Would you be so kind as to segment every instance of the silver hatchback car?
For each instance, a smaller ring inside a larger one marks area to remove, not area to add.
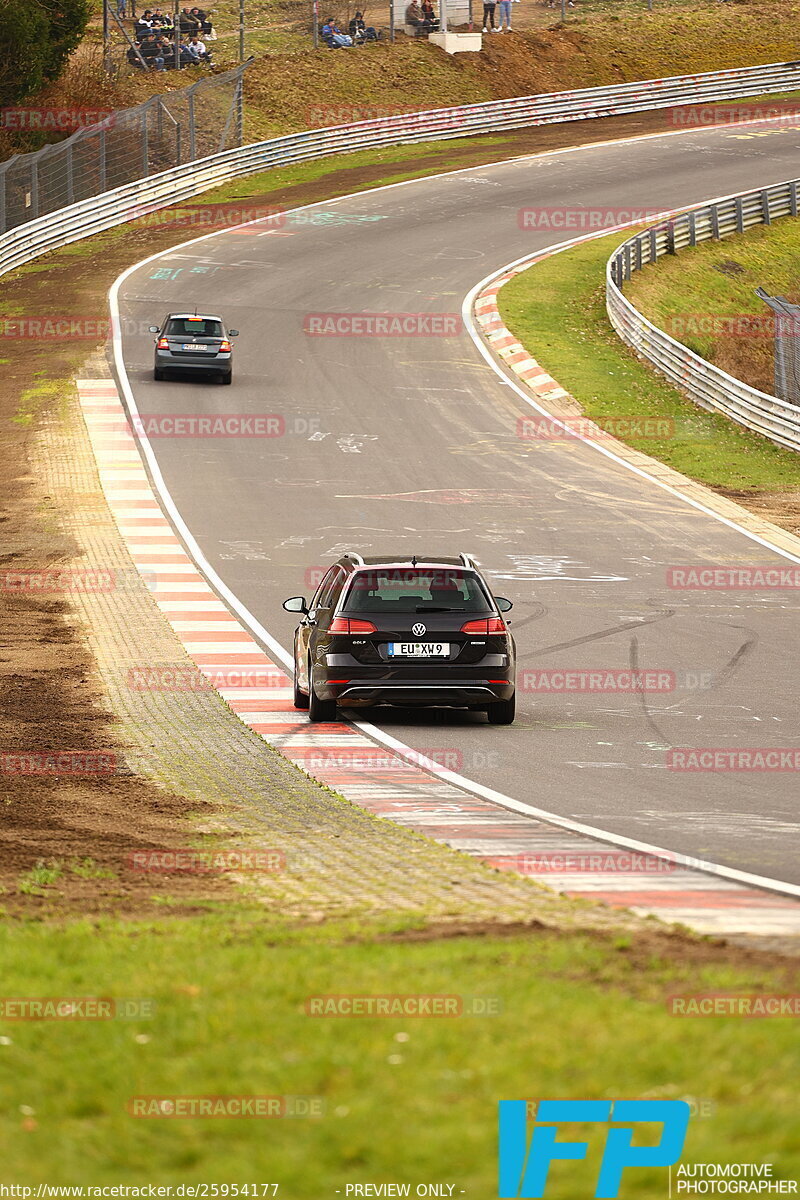
[[[154,360],[154,379],[160,381],[175,373],[212,373],[224,384],[231,384],[233,375],[233,356],[231,339],[238,336],[238,330],[226,330],[221,316],[192,313],[169,313],[160,326],[149,326],[150,332],[156,334]]]

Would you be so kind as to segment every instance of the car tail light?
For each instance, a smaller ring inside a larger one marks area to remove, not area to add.
[[[166,337],[162,337],[158,339],[157,346],[158,349],[169,349],[169,342]]]
[[[464,624],[461,628],[461,632],[466,633],[482,634],[503,633],[507,632],[505,624],[501,617],[496,616],[491,618],[470,621]]]
[[[222,352],[231,352],[231,344],[229,340],[222,340],[217,351]]]
[[[373,623],[368,621],[349,618],[338,616],[333,619],[327,632],[342,634],[375,633],[376,629]]]

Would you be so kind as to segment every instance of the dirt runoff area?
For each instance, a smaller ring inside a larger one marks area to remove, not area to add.
[[[64,532],[67,514],[31,468],[39,433],[58,418],[60,406],[84,360],[105,343],[107,289],[119,273],[137,259],[186,239],[186,228],[152,226],[115,230],[57,252],[5,278],[0,350],[0,450],[5,469],[0,475],[0,519],[3,526],[0,601],[3,636],[0,671],[0,913],[37,919],[108,914],[128,918],[163,913],[166,891],[172,915],[190,914],[232,894],[224,875],[170,874],[167,885],[135,869],[131,855],[138,850],[186,847],[193,837],[192,818],[202,806],[125,770],[66,770],[47,756],[66,748],[101,761],[125,761],[118,723],[107,706],[86,635],[68,595],[20,583],[14,572],[69,568],[77,560],[77,544]],[[487,146],[478,137],[437,151],[424,148],[397,168],[397,173],[436,172],[564,146],[639,134],[664,127],[661,113],[526,130]],[[319,180],[247,197],[248,204],[289,207],[349,193],[386,179],[394,169],[385,162],[350,168],[345,162]],[[75,340],[9,337],[6,332],[20,316],[48,318],[65,315],[86,321],[87,337]],[[757,506],[764,498],[750,497],[741,502]]]

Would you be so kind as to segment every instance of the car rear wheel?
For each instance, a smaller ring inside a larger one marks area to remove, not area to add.
[[[336,718],[336,702],[333,700],[320,700],[317,696],[313,687],[313,683],[310,683],[308,702],[309,721],[314,722],[333,722]]]
[[[157,381],[162,381],[166,378],[162,370],[156,367],[153,372],[154,380]]]
[[[228,385],[232,384],[232,373],[221,375],[220,382],[224,385]]]
[[[513,723],[515,716],[515,695],[508,700],[495,702],[487,706],[487,711],[489,723],[499,725],[508,725]]]

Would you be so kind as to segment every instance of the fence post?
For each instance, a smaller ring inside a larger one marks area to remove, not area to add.
[[[182,151],[181,128],[181,124],[176,122],[176,165],[180,166],[182,162]]]
[[[195,96],[194,89],[190,89],[188,96],[189,134],[189,161],[194,161],[196,157],[195,117]]]
[[[390,42],[395,42],[395,15],[394,0],[390,0],[389,7],[390,38]],[[315,0],[315,10],[316,8],[317,0]],[[315,37],[316,35],[316,26],[315,28]]]
[[[149,176],[149,155],[148,132],[148,113],[149,103],[142,106],[141,134],[142,148],[142,177],[145,178]]]
[[[99,133],[98,154],[99,175],[101,191],[107,191],[107,150],[106,129],[105,125],[102,125]]]
[[[66,175],[67,201],[68,205],[74,203],[74,171],[73,148],[73,144],[70,140],[66,147]]]
[[[34,158],[31,163],[31,188],[30,195],[31,199],[32,219],[38,218],[39,214],[39,186],[38,159]]]
[[[6,178],[7,174],[5,164],[0,169],[0,233],[5,233],[7,228],[6,199]]]
[[[243,91],[243,74],[240,74],[236,86],[235,104],[236,112],[236,140],[235,144],[239,146],[243,146],[243,124],[244,114]]]

